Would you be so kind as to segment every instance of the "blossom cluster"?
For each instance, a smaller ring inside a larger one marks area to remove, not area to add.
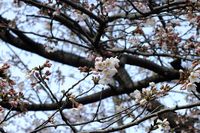
[[[9,75],[8,77],[8,70],[10,67],[10,65],[6,63],[1,66],[0,67],[0,100],[9,102],[11,106],[16,107],[20,104],[21,97],[22,99],[23,97],[23,93],[21,92],[16,92],[16,90],[14,88],[15,83],[10,77]]]
[[[169,50],[173,51],[176,50],[177,46],[181,41],[180,36],[179,38],[179,34],[174,32],[174,28],[171,23],[168,23],[166,29],[167,27],[167,31],[169,32],[166,32],[164,28],[158,26],[155,31],[155,35],[153,43],[158,45],[157,46],[157,47],[161,47],[164,50]]]
[[[135,90],[131,95],[135,98],[135,101],[141,105],[145,105],[147,103],[147,99],[146,98],[142,98],[142,94],[139,90]]]
[[[114,0],[104,0],[101,2],[105,3],[103,5],[103,13],[106,13],[104,14],[111,12],[116,11],[116,9],[118,6],[117,7],[118,3]]]
[[[95,62],[95,68],[93,72],[94,75],[93,80],[95,83],[99,83],[104,85],[109,84],[113,84],[114,80],[113,82],[113,76],[118,72],[117,69],[119,66],[119,61],[120,63],[119,59],[116,58],[118,57],[112,58],[114,57],[108,58],[104,60],[103,59],[102,57],[96,57]]]
[[[57,50],[56,46],[53,46],[45,45],[45,51],[48,53],[52,53],[56,51],[57,51]]]
[[[34,76],[40,81],[32,80],[31,86],[32,84],[32,88],[33,87],[45,80],[49,80],[49,75],[50,77],[51,73],[49,70],[44,70],[45,68],[49,68],[53,65],[47,60],[42,66],[36,67],[31,70],[28,74],[28,77],[31,79],[32,76]]]
[[[189,74],[187,75],[189,75],[183,86],[183,88],[189,91],[193,91],[195,92],[197,87],[196,83],[200,83],[200,64],[197,62],[193,62],[193,64],[191,70],[189,70]],[[185,72],[181,71],[179,72],[183,73]]]
[[[170,125],[167,119],[162,120],[158,119],[156,122],[156,124],[158,127],[159,128],[163,129],[164,132],[169,132],[170,130]]]
[[[8,75],[8,70],[10,67],[10,65],[6,63],[1,66],[0,67],[0,88],[1,90],[6,88],[7,87],[13,87],[11,86],[15,85],[15,82],[13,80],[12,81]]]
[[[6,63],[0,66],[0,77],[2,78],[6,78],[8,70],[10,66]]]
[[[150,89],[144,88],[143,87],[142,91],[136,90],[132,93],[131,92],[131,96],[135,99],[135,101],[141,105],[144,105],[149,101],[155,98],[166,95],[167,93],[170,89],[170,87],[166,84],[167,85],[162,85],[160,89],[159,90],[157,89],[155,83],[153,82],[151,82],[149,83]]]

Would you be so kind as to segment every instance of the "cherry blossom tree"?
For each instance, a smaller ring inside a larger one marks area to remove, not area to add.
[[[199,32],[200,24],[200,0],[95,0],[0,0],[0,7],[0,84],[0,128],[1,132],[29,132],[33,133],[40,132],[106,133],[111,132],[127,133],[130,132],[158,132],[195,133],[200,132],[200,40]]]

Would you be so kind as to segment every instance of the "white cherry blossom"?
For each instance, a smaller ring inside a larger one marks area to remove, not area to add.
[[[111,84],[109,85],[114,85],[114,82],[113,78],[104,77],[99,80],[99,84],[106,85]]]
[[[95,62],[102,62],[103,58],[101,57],[96,57],[95,60]]]
[[[147,100],[145,99],[143,99],[139,101],[140,105],[145,105],[147,102]]]
[[[152,88],[153,86],[154,88],[155,84],[154,82],[150,82],[149,84]]]
[[[110,59],[111,62],[111,66],[115,67],[119,67],[119,61],[120,63],[119,59],[116,58],[118,57],[113,58],[112,56]]]
[[[195,83],[199,83],[200,81],[200,72],[198,71],[194,71],[196,72],[191,72],[189,77],[189,81],[192,83],[197,82]]]
[[[132,96],[137,100],[140,100],[141,98],[141,92],[139,90],[135,90],[131,95]]]
[[[141,92],[139,90],[135,90],[131,95],[132,96],[136,99],[134,100],[141,105],[145,105],[147,102],[147,100],[143,98],[142,99],[142,95]]]
[[[113,76],[118,72],[116,68],[119,67],[119,59],[116,58],[118,57],[112,58],[114,57],[108,58],[103,61],[103,58],[101,57],[96,57],[95,62],[95,69],[93,73],[97,75],[96,73],[98,73],[98,75],[100,75],[99,83],[104,85],[109,84],[114,84]]]
[[[186,89],[189,91],[196,91],[196,86],[197,88],[196,84],[192,83],[188,83],[186,86]]]
[[[105,63],[98,61],[99,62],[95,62],[95,69],[97,70],[101,70],[105,69]]]
[[[156,123],[157,123],[158,127],[162,129],[166,132],[169,132],[170,130],[170,125],[167,119],[162,120],[158,119]]]
[[[104,69],[102,72],[106,77],[111,78],[117,73],[117,69],[116,68],[113,68],[109,69]]]

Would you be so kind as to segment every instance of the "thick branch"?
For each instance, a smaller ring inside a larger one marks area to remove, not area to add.
[[[139,58],[139,57],[126,54],[125,54],[121,57],[124,58],[124,63],[126,64],[133,65],[145,68],[159,74],[159,75],[168,76],[178,75],[178,72],[170,69],[166,67],[162,66],[159,65],[153,62],[143,58]]]
[[[105,99],[110,97],[113,96],[124,94],[128,94],[132,92],[136,89],[140,90],[141,89],[148,86],[149,84],[149,82],[153,82],[157,83],[160,82],[173,80],[173,78],[169,77],[163,77],[155,75],[155,76],[150,77],[145,79],[138,82],[133,83],[133,86],[128,86],[132,88],[109,88],[104,90],[100,92],[95,93],[81,98],[76,99],[77,102],[82,104],[84,105],[96,102],[102,99]],[[48,111],[55,110],[59,108],[59,105],[55,103],[51,104],[27,104],[26,107],[28,111]],[[5,102],[0,102],[0,105],[5,108],[10,108],[11,106],[9,103]],[[66,108],[72,108],[72,104],[71,103],[67,103],[65,107]],[[20,111],[20,109],[18,106],[17,108],[13,108],[13,110],[17,110]],[[64,105],[64,102],[63,103]]]
[[[41,44],[35,42],[23,34],[18,33],[19,36],[20,34],[20,38],[16,37],[13,35],[8,31],[1,31],[0,34],[0,38],[4,41],[16,47],[30,52],[35,53],[48,59],[52,60],[65,64],[76,67],[83,66],[93,66],[93,62],[90,61],[82,57],[71,53],[65,52],[61,50],[58,50],[54,52],[50,53],[46,52],[45,47]]]

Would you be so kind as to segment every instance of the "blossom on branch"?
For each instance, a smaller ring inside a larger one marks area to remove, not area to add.
[[[197,88],[196,84],[192,83],[188,83],[186,86],[186,89],[189,91],[196,91],[196,86]]]
[[[113,84],[114,80],[113,81],[113,76],[118,72],[117,69],[119,66],[119,61],[120,63],[119,59],[116,58],[118,57],[112,58],[114,57],[108,58],[103,61],[103,58],[101,57],[96,57],[95,62],[95,68],[93,72],[93,74],[96,75],[94,76],[99,78],[94,78],[92,79],[96,79],[100,80],[97,82],[104,85],[111,84]],[[97,83],[96,80],[95,83]]]
[[[136,102],[137,103],[138,103],[143,106],[144,105],[148,102],[156,98],[158,98],[166,95],[170,89],[170,86],[167,84],[162,85],[159,90],[158,88],[157,88],[155,83],[154,82],[150,82],[149,84],[150,88],[149,89],[147,88],[142,88],[142,91],[136,90],[132,93],[129,95],[133,97]]]
[[[182,70],[181,75],[181,79],[183,84],[184,83],[182,87],[184,89],[185,89],[190,92],[193,91],[195,92],[198,91],[198,85],[196,85],[200,83],[200,65],[198,61],[194,61],[192,64],[192,65],[191,69],[190,67],[188,71],[184,72]]]
[[[164,132],[169,132],[170,130],[170,125],[167,119],[162,120],[158,119],[156,123],[158,127],[164,130]]]
[[[196,72],[191,72],[189,77],[189,81],[192,83],[197,82],[195,83],[199,83],[200,81],[200,71],[194,71]]]
[[[135,99],[136,103],[139,103],[141,105],[145,105],[147,103],[147,99],[143,98],[143,94],[138,90],[136,90],[130,95],[133,96]]]

